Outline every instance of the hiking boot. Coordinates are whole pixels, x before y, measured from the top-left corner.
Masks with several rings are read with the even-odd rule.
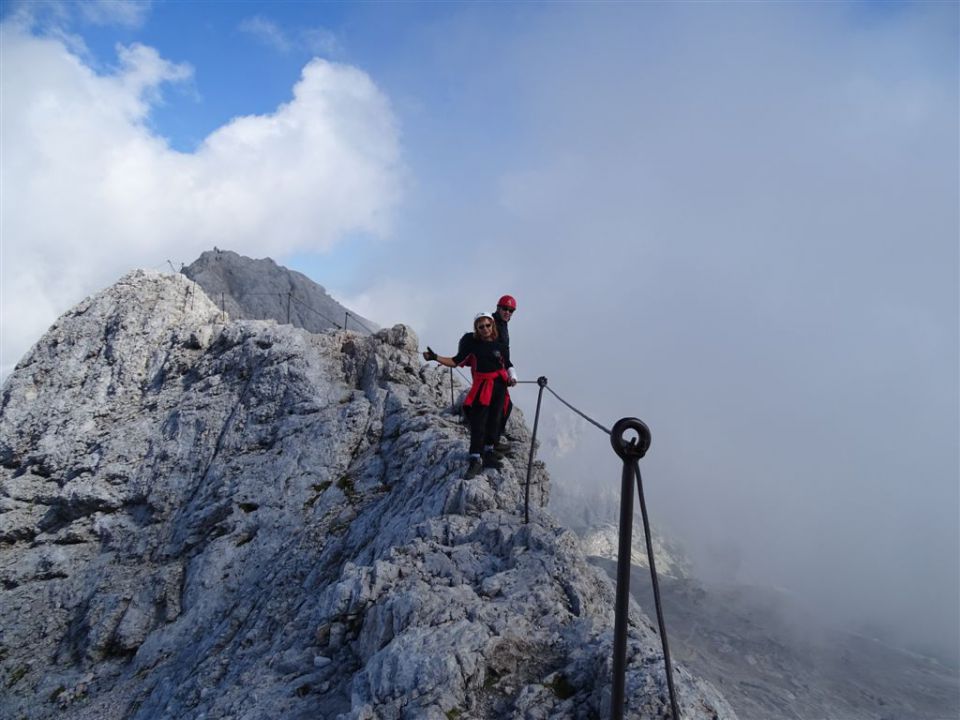
[[[465,479],[470,479],[480,474],[485,464],[480,459],[475,457],[471,459],[465,475]]]
[[[485,468],[501,469],[502,467],[500,462],[493,452],[487,452],[483,454],[482,467]]]
[[[494,451],[499,454],[500,457],[507,454],[510,454],[512,449],[512,444],[508,442],[501,440],[494,446]]]

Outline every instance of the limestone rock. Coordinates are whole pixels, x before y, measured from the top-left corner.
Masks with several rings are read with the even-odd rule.
[[[463,477],[467,459],[465,430],[447,408],[447,374],[418,360],[416,334],[401,325],[369,335],[340,330],[318,335],[270,320],[229,320],[188,277],[136,272],[62,316],[2,386],[0,421],[0,716],[25,719],[199,718],[591,718],[606,715],[609,700],[613,589],[605,574],[587,563],[578,538],[537,505],[523,524],[525,452],[470,480]],[[627,686],[629,718],[665,718],[669,712],[659,644],[647,618],[632,606]],[[685,720],[735,717],[721,695],[680,667],[675,673]],[[535,466],[533,498],[546,497],[549,481],[542,465]],[[529,436],[517,411],[509,433],[528,448]]]
[[[619,542],[619,529],[611,523],[600,523],[578,531],[586,555],[616,561],[618,556]],[[652,533],[652,540],[654,560],[658,574],[678,578],[690,577],[691,563],[679,548],[656,533]],[[631,548],[631,563],[649,569],[649,564],[641,518],[638,513],[634,519]]]
[[[325,289],[302,274],[277,265],[271,258],[252,259],[227,250],[214,249],[203,253],[197,260],[181,270],[186,276],[200,285],[209,298],[231,319],[272,319],[281,324],[290,324],[315,332],[344,328],[364,334],[375,332],[378,328],[375,323],[346,308],[328,295]]]

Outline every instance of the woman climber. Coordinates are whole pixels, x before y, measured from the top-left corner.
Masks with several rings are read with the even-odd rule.
[[[501,468],[500,463],[494,451],[494,444],[499,431],[501,415],[508,400],[507,387],[517,383],[509,357],[509,348],[499,339],[493,315],[479,312],[474,319],[474,332],[464,334],[459,343],[457,354],[451,357],[440,356],[428,346],[422,357],[428,361],[434,360],[449,368],[467,365],[471,367],[473,382],[464,401],[464,409],[470,423],[470,463],[465,477],[469,479],[480,473],[483,468]]]

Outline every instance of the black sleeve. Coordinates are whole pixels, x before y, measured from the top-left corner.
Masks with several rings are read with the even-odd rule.
[[[510,354],[509,345],[506,343],[500,342],[503,361],[504,361],[504,368],[509,368],[514,367],[510,359]]]
[[[459,342],[457,354],[452,357],[453,361],[459,365],[473,352],[472,343],[473,337],[472,333],[465,333],[462,337]]]
[[[510,341],[509,334],[508,323],[501,318],[499,312],[495,312],[493,316],[496,322],[499,339],[501,342],[509,348]]]

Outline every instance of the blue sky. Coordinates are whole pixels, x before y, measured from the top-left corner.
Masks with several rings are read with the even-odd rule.
[[[292,98],[292,90],[305,64],[315,57],[358,67],[376,77],[377,84],[388,93],[404,136],[405,162],[418,165],[413,187],[423,189],[417,182],[429,177],[431,193],[443,192],[449,183],[457,183],[459,191],[470,181],[486,185],[498,169],[495,156],[523,143],[522,116],[508,103],[498,105],[478,102],[461,81],[465,63],[472,71],[487,46],[506,43],[515,20],[537,12],[532,6],[499,4],[485,6],[451,3],[193,2],[87,3],[102,8],[94,20],[79,9],[81,3],[35,2],[3,4],[6,20],[29,11],[37,34],[68,34],[82,43],[81,58],[102,76],[118,72],[117,45],[143,44],[156,49],[165,60],[190,68],[187,79],[158,85],[144,124],[175,151],[193,153],[209,134],[237,116],[269,114]],[[309,251],[287,254],[287,261],[307,271],[316,263],[336,267],[339,289],[357,289],[358,266],[366,252],[378,252],[368,233],[347,231],[344,240],[317,257]],[[470,48],[454,48],[458,32]],[[461,164],[448,157],[452,149]],[[131,5],[136,11],[118,10]]]
[[[151,5],[148,17],[141,26],[127,27],[86,25],[83,37],[100,66],[106,69],[116,62],[115,44],[143,43],[158,49],[164,57],[176,62],[189,62],[195,69],[194,79],[185,87],[172,89],[151,115],[152,124],[176,149],[187,152],[194,150],[205,136],[236,115],[271,113],[279,104],[290,100],[292,87],[305,64],[316,55],[351,63],[351,57],[334,33],[348,21],[347,14],[352,6],[338,3],[247,3],[215,2],[164,2]]]
[[[623,415],[638,415],[653,427],[654,447],[647,459],[651,509],[689,549],[705,574],[787,586],[841,621],[879,623],[956,655],[960,596],[958,319],[958,7],[956,3],[339,3],[287,2],[4,3],[3,12],[2,370],[5,374],[60,313],[133,268],[190,262],[213,245],[287,264],[310,275],[353,309],[382,324],[409,323],[436,350],[450,349],[473,315],[507,291],[521,303],[511,334],[521,375],[548,375],[557,391],[610,424]],[[560,409],[543,419],[557,484],[609,497],[618,475],[609,448]]]

